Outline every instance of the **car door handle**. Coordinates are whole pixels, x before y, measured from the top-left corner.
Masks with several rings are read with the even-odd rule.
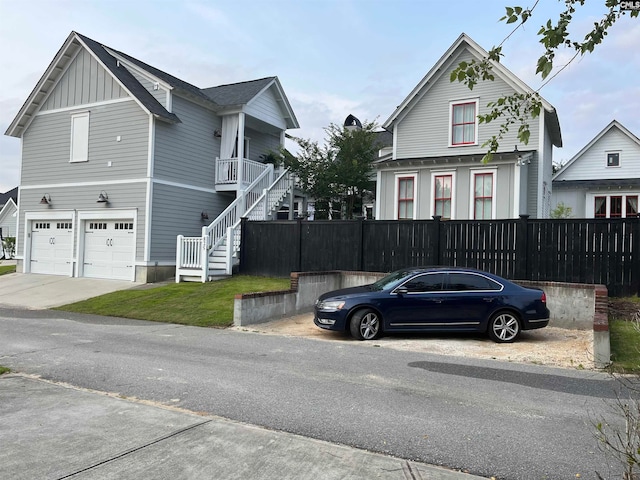
[[[430,299],[429,301],[433,303],[442,303],[442,299]]]
[[[484,297],[483,299],[484,301],[489,303],[494,301],[494,297]]]

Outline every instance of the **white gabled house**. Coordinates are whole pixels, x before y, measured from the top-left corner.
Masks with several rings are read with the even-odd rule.
[[[500,149],[488,165],[481,162],[486,150],[482,144],[497,132],[501,123],[499,119],[487,124],[479,124],[477,115],[489,113],[488,103],[515,92],[531,92],[530,88],[500,63],[494,63],[495,81],[480,82],[471,90],[462,83],[450,82],[450,73],[461,61],[482,60],[488,53],[467,35],[462,34],[402,102],[382,126],[393,134],[393,151],[374,162],[377,175],[376,219],[431,219],[435,214],[447,219],[490,219],[517,218],[521,213],[536,218],[547,218],[550,212],[553,146],[562,147],[560,127],[555,109],[544,98],[542,114],[530,122],[531,137],[527,145],[520,143],[513,128],[500,142]]]
[[[623,126],[620,122],[613,120],[553,176],[553,207],[562,204],[571,208],[571,216],[578,218],[600,218],[633,217],[639,213],[640,186],[640,139]]]
[[[223,238],[263,193],[272,193],[276,176],[273,165],[263,163],[264,156],[284,145],[285,131],[299,125],[277,76],[202,89],[81,34],[71,32],[5,133],[21,140],[22,152],[17,227],[18,272],[106,278],[148,282],[171,277],[184,266],[182,275],[204,280],[214,273],[230,273],[234,246],[238,245]],[[267,218],[291,185],[286,175],[279,179],[278,199],[272,198],[269,205],[253,209],[258,218]],[[221,265],[207,261],[216,249],[231,243]],[[198,237],[200,243],[197,252],[189,248],[198,242],[177,245],[176,239],[184,236]]]

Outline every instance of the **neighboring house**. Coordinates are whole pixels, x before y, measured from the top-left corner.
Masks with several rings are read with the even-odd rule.
[[[3,194],[0,194],[0,225],[1,233],[3,238],[10,237],[15,237],[16,233],[17,215],[18,187],[15,188]]]
[[[17,239],[18,271],[141,281],[154,281],[173,276],[176,271],[176,239],[178,235],[201,236],[203,228],[237,199],[256,178],[273,173],[273,166],[260,163],[261,156],[284,145],[285,131],[299,125],[277,77],[201,89],[76,32],[71,32],[5,133],[22,140],[22,157]]]
[[[553,199],[552,204],[554,208],[561,203],[571,208],[571,216],[578,218],[608,218],[636,216],[639,212],[640,184],[640,139],[615,120],[614,120],[560,169],[553,177]]]
[[[489,219],[516,218],[523,213],[538,218],[548,218],[551,203],[552,147],[562,147],[560,127],[555,109],[543,99],[541,116],[530,121],[531,136],[527,146],[519,142],[516,135],[517,126],[511,129],[500,142],[500,149],[488,165],[480,162],[487,150],[483,143],[499,132],[500,118],[488,124],[479,124],[477,116],[491,111],[486,105],[504,95],[528,92],[532,90],[500,63],[493,64],[495,81],[480,82],[471,90],[461,82],[450,82],[450,73],[461,61],[482,60],[488,53],[466,35],[462,34],[385,122],[382,127],[393,134],[393,149],[375,163],[377,174],[376,219],[431,219],[435,214],[447,219]]]

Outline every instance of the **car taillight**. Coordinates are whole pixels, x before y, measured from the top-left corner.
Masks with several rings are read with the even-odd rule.
[[[543,293],[542,291],[541,302],[546,304],[546,295],[544,291]]]

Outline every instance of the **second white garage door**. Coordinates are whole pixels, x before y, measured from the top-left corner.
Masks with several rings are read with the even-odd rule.
[[[126,280],[134,280],[135,240],[133,219],[115,220],[109,220],[88,220],[84,222],[84,243],[83,276],[87,277]]]

